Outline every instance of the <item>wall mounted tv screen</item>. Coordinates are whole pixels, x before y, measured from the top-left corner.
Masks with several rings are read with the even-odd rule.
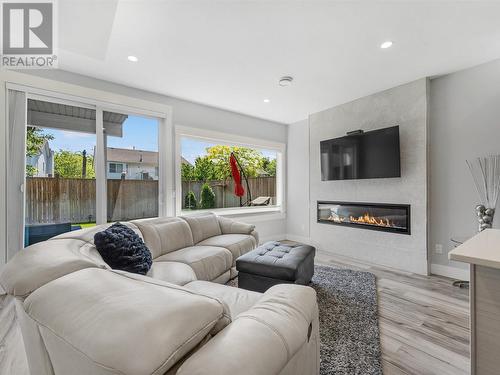
[[[330,180],[361,179],[382,178],[401,177],[400,164],[400,149],[399,126],[395,126],[367,132],[361,132],[338,138],[322,141],[320,142],[321,162],[321,175],[323,181]]]

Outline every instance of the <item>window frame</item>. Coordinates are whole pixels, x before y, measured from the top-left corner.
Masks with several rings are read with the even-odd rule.
[[[268,207],[255,206],[245,207],[218,208],[209,210],[223,216],[227,216],[236,215],[240,216],[260,214],[279,214],[280,217],[284,217],[286,210],[285,188],[286,176],[286,144],[278,142],[253,138],[239,135],[179,125],[175,125],[175,186],[176,216],[184,215],[182,216],[193,215],[206,210],[182,210],[182,198],[181,156],[181,142],[182,138],[191,138],[211,142],[215,142],[222,145],[248,147],[276,151],[277,155],[276,180],[276,205]]]
[[[108,162],[109,164],[108,169],[108,173],[114,173],[114,174],[118,173],[122,174],[125,170],[124,165],[124,163],[114,162]],[[111,168],[112,164],[115,167],[115,171],[112,171]],[[119,166],[121,167],[121,171],[117,171],[117,167]]]
[[[56,82],[39,79],[48,85],[57,84],[57,90],[49,90],[36,85],[32,82],[5,82],[5,94],[11,89],[25,93],[26,102],[30,99],[40,100],[92,109],[96,111],[96,130],[94,134],[96,138],[96,181],[98,176],[102,181],[106,181],[109,169],[105,159],[105,130],[103,124],[103,112],[106,111],[151,118],[158,121],[159,173],[159,193],[158,200],[159,208],[158,213],[159,217],[171,216],[175,211],[174,206],[174,199],[167,199],[173,196],[173,182],[171,177],[173,169],[172,161],[173,143],[172,107],[121,95],[98,90],[77,88],[83,90],[85,94],[74,92],[73,87]],[[107,222],[107,204],[106,183],[96,184],[96,224],[103,224]],[[31,80],[39,81],[38,77],[27,77]],[[16,208],[22,210],[24,215],[24,206]],[[23,183],[21,190],[25,195]],[[122,164],[124,172],[127,168]]]

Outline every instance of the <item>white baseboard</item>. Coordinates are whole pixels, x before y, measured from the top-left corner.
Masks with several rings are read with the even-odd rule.
[[[469,270],[455,267],[442,265],[438,264],[431,264],[431,274],[443,276],[459,280],[470,280]],[[284,238],[288,240],[294,241],[315,246],[312,241],[310,237],[299,236],[292,234],[286,234]],[[351,259],[356,260],[356,258],[352,258],[338,254],[335,256],[344,257]],[[318,247],[317,251],[322,252]],[[372,262],[363,261],[362,262],[370,263]],[[324,253],[329,254],[328,252],[324,251]]]
[[[431,274],[433,274],[448,277],[453,279],[470,281],[470,273],[468,269],[465,269],[448,266],[437,264],[431,264]]]

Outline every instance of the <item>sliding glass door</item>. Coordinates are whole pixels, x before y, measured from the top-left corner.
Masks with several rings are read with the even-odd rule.
[[[35,99],[27,99],[27,121],[25,147],[26,160],[25,171],[25,228],[24,241],[25,247],[62,233],[95,225],[97,220],[96,199],[96,185],[102,184],[95,172],[96,134],[96,109],[92,108]]]
[[[110,222],[162,216],[167,213],[165,198],[167,152],[171,151],[169,142],[159,142],[167,137],[165,117],[157,118],[136,108],[129,112],[126,107],[76,101],[71,98],[57,98],[8,88],[8,137],[8,167],[9,177],[7,184],[9,221],[7,227],[8,259],[24,247],[66,232]]]

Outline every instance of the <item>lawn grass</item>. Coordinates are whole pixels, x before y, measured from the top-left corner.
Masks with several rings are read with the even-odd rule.
[[[83,229],[92,227],[96,226],[96,223],[94,222],[92,223],[77,223],[71,224],[76,226],[77,225],[81,227]]]

